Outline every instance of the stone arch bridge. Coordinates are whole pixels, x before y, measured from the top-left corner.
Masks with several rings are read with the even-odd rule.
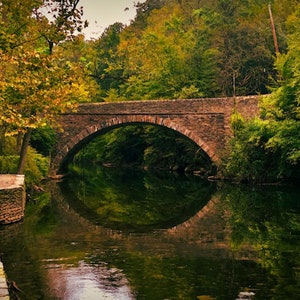
[[[67,164],[81,148],[97,135],[104,133],[114,128],[135,123],[143,123],[157,125],[166,127],[176,131],[187,137],[197,144],[201,149],[205,151],[212,161],[218,165],[221,154],[225,147],[228,139],[231,135],[230,124],[230,116],[236,110],[247,119],[258,114],[258,104],[259,96],[245,96],[243,97],[221,98],[208,98],[176,100],[152,100],[117,102],[109,102],[80,104],[76,112],[69,112],[62,114],[58,117],[62,130],[58,134],[58,140],[52,154],[50,169],[50,175],[54,176],[64,172]]]

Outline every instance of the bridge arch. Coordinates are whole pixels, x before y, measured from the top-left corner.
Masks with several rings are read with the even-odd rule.
[[[67,165],[73,158],[78,151],[95,137],[112,129],[131,124],[143,124],[156,125],[168,128],[177,132],[188,138],[201,148],[208,156],[212,162],[218,165],[219,161],[218,157],[208,144],[190,130],[168,118],[164,118],[156,116],[146,115],[122,115],[98,123],[98,124],[89,125],[84,128],[77,134],[73,136],[69,140],[59,151],[57,155],[52,159],[51,170],[51,175],[62,174],[67,170]]]

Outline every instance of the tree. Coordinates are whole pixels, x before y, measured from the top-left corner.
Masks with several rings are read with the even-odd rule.
[[[178,5],[173,3],[152,11],[151,15],[147,19],[148,25],[144,29],[133,34],[132,28],[127,28],[120,34],[120,42],[118,48],[118,57],[123,59],[123,78],[127,78],[122,86],[120,86],[121,93],[129,99],[147,99],[178,98],[184,95],[187,97],[203,95],[198,86],[197,81],[193,76],[195,75],[191,67],[193,48],[195,44],[195,39],[191,30],[186,27],[186,22]]]
[[[117,48],[120,42],[120,34],[124,28],[124,24],[117,22],[110,26],[104,31],[99,40],[94,43],[95,55],[95,67],[93,71],[91,76],[96,80],[100,87],[103,92],[103,97],[107,96],[110,92],[114,90],[118,90],[120,85],[124,83],[123,70],[120,57],[116,56]]]
[[[288,168],[295,171],[298,170],[299,177],[300,155],[300,127],[299,123],[300,119],[300,48],[300,5],[298,4],[297,8],[293,14],[288,19],[286,24],[288,33],[288,53],[279,56],[276,62],[276,66],[279,73],[279,87],[275,89],[271,96],[264,101],[262,108],[262,117],[269,120],[271,123],[276,124],[277,129],[271,139],[267,142],[266,147],[269,151],[273,151],[280,150],[281,154],[281,162],[284,170]]]
[[[247,1],[225,0],[203,1],[171,0],[173,1],[148,1],[138,5],[138,15],[130,25],[112,33],[113,28],[109,28],[97,43],[97,49],[99,60],[97,71],[98,84],[110,95],[123,96],[128,99],[146,99],[232,96],[233,95],[264,94],[268,93],[272,80],[277,75],[274,66],[274,48],[266,0]],[[273,8],[279,44],[282,50],[286,50],[286,38],[284,32],[284,22],[296,4],[295,0],[290,2],[284,1],[279,3],[275,1]],[[115,43],[110,47],[111,37]]]
[[[262,181],[271,180],[299,180],[300,176],[300,82],[300,53],[299,49],[300,45],[299,33],[300,29],[300,5],[298,5],[295,11],[288,19],[286,24],[288,44],[288,50],[286,54],[279,54],[275,65],[278,71],[278,85],[269,96],[262,98],[261,109],[261,118],[257,118],[246,123],[239,118],[235,118],[233,125],[235,136],[232,143],[231,154],[225,169],[230,174],[238,175],[239,179],[258,180]]]
[[[76,30],[80,30],[82,25],[81,16],[81,9],[77,9],[78,0],[63,0],[59,1],[49,0],[41,1],[27,0],[20,3],[13,1],[2,1],[0,8],[1,27],[0,34],[0,57],[1,61],[0,70],[0,124],[3,129],[3,134],[9,135],[24,134],[18,170],[18,174],[23,172],[26,154],[32,129],[55,124],[55,115],[73,107],[80,97],[88,98],[88,94],[83,87],[85,83],[82,77],[83,73],[80,65],[72,63],[61,56],[59,51],[53,52],[53,46],[60,43],[64,40],[72,38]],[[47,14],[53,13],[51,22],[41,13],[42,9],[49,8]]]

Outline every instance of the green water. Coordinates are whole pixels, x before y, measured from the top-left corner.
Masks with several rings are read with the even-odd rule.
[[[71,177],[60,183],[51,182],[45,186],[46,192],[32,196],[36,200],[28,202],[24,221],[13,225],[0,227],[0,253],[9,279],[14,280],[23,292],[16,295],[21,299],[88,299],[143,299],[147,300],[188,299],[300,299],[300,189],[286,187],[264,187],[258,188],[211,183],[192,176],[187,177],[170,174],[152,174],[148,172],[97,168],[83,171],[78,169]]]

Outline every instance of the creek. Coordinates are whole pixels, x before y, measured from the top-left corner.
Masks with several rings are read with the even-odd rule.
[[[22,292],[17,292],[18,299],[53,299],[76,300],[110,299],[121,300],[134,299],[157,300],[262,299],[300,299],[300,189],[288,187],[250,187],[209,182],[194,176],[181,176],[168,173],[155,173],[133,170],[119,170],[112,168],[91,168],[83,170],[74,168],[72,175],[61,182],[48,182],[45,186],[45,192],[33,195],[33,199],[27,203],[25,219],[21,222],[0,228],[0,253],[9,280],[14,280]]]

